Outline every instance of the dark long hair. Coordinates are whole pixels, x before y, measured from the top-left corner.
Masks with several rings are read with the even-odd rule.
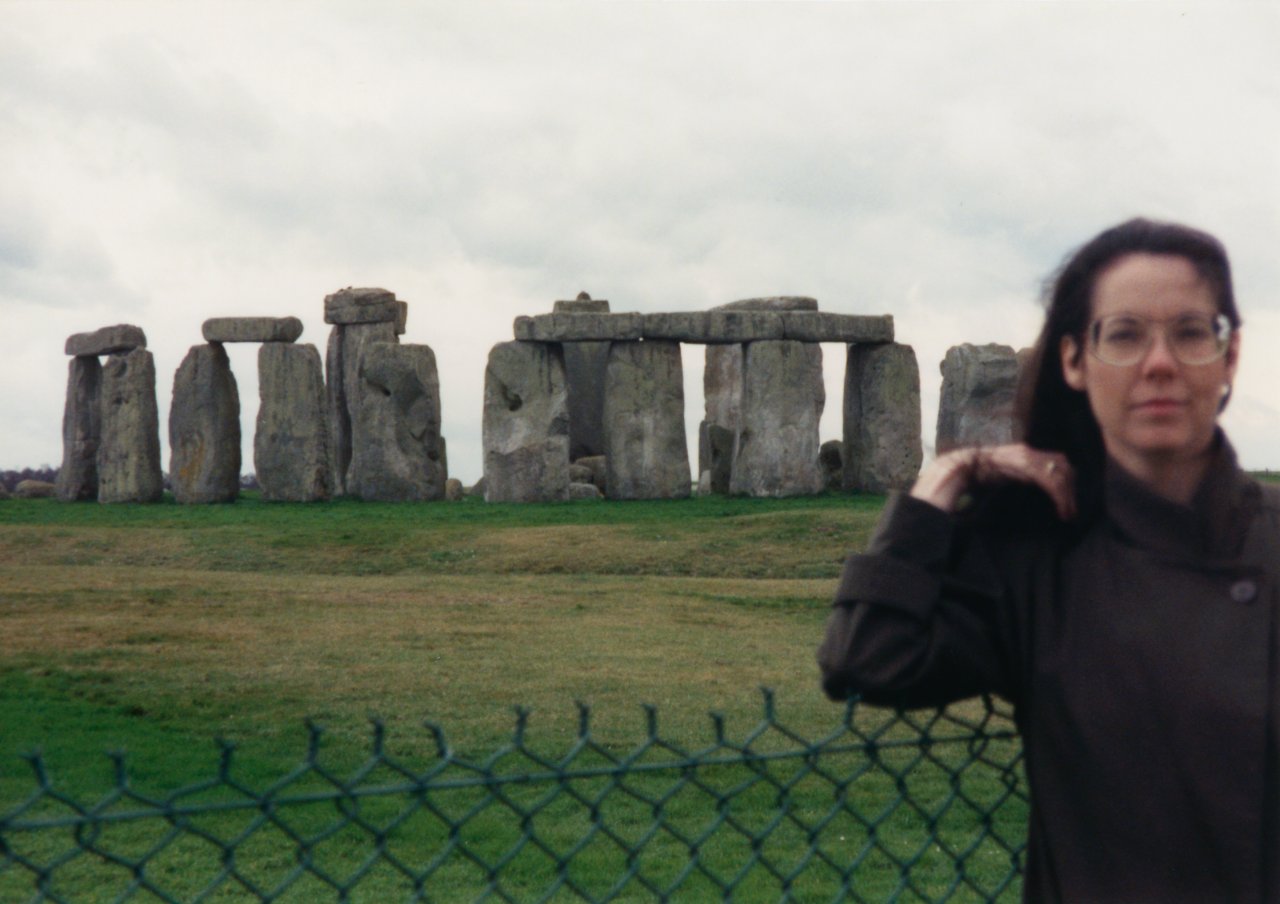
[[[1060,350],[1063,337],[1073,337],[1078,354],[1085,354],[1085,336],[1091,317],[1093,293],[1100,274],[1122,257],[1136,253],[1171,255],[1188,260],[1215,295],[1219,312],[1227,317],[1234,331],[1240,324],[1225,247],[1208,233],[1184,225],[1135,218],[1106,230],[1070,254],[1044,286],[1045,321],[1025,367],[1021,369],[1015,413],[1017,437],[1033,447],[1063,452],[1074,467],[1080,524],[1088,523],[1100,511],[1105,452],[1102,437],[1085,393],[1069,388],[1063,375]],[[1052,508],[1041,494],[999,492],[982,521],[1022,512],[1013,520],[1025,526],[1027,518],[1051,517]]]

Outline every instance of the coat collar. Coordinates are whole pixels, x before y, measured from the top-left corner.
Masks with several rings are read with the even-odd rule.
[[[1107,518],[1131,543],[1168,555],[1202,558],[1232,558],[1240,553],[1248,527],[1260,501],[1260,488],[1238,466],[1235,452],[1220,429],[1215,438],[1213,456],[1208,470],[1190,505],[1179,504],[1157,494],[1111,458],[1107,460],[1104,483],[1104,502]]]

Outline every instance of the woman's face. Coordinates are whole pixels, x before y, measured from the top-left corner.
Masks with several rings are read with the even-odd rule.
[[[1214,294],[1189,261],[1178,256],[1135,253],[1117,259],[1095,281],[1088,336],[1093,336],[1092,323],[1116,315],[1130,315],[1141,329],[1143,319],[1152,324],[1151,343],[1134,364],[1113,364],[1099,359],[1092,348],[1080,349],[1074,337],[1063,338],[1061,352],[1064,377],[1069,387],[1086,393],[1108,454],[1128,470],[1140,476],[1167,465],[1198,461],[1210,449],[1221,401],[1235,374],[1240,336],[1233,332],[1224,355],[1202,364],[1186,364],[1176,358],[1164,326],[1188,317],[1214,318],[1219,312]]]

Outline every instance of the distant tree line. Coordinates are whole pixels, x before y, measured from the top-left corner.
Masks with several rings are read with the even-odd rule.
[[[0,482],[7,490],[11,491],[23,480],[35,480],[55,482],[59,469],[45,465],[39,468],[26,468],[19,470],[6,470],[0,471]]]
[[[15,489],[18,483],[24,480],[36,480],[54,483],[60,468],[45,465],[38,468],[24,468],[20,470],[0,470],[0,484],[7,490],[11,492]],[[240,483],[242,489],[259,489],[255,474],[241,474]],[[170,487],[167,473],[164,477],[165,489]]]

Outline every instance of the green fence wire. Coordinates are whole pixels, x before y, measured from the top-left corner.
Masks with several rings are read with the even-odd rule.
[[[16,805],[0,804],[0,901],[370,901],[979,901],[1018,899],[1028,809],[1020,746],[1008,710],[987,700],[936,712],[893,713],[850,704],[830,734],[810,741],[779,720],[771,693],[765,691],[762,720],[740,740],[727,737],[722,718],[712,714],[709,744],[690,750],[661,736],[656,711],[647,707],[645,735],[628,750],[594,737],[588,708],[580,707],[576,736],[554,755],[528,739],[527,713],[519,712],[511,740],[484,757],[466,758],[453,751],[441,729],[429,725],[420,756],[392,756],[378,722],[364,763],[344,771],[327,762],[321,728],[311,725],[308,752],[297,767],[266,787],[252,788],[239,779],[235,749],[223,743],[217,774],[172,793],[153,797],[133,789],[124,755],[114,755],[114,786],[89,803],[62,792],[38,755],[29,756],[35,789]]]

